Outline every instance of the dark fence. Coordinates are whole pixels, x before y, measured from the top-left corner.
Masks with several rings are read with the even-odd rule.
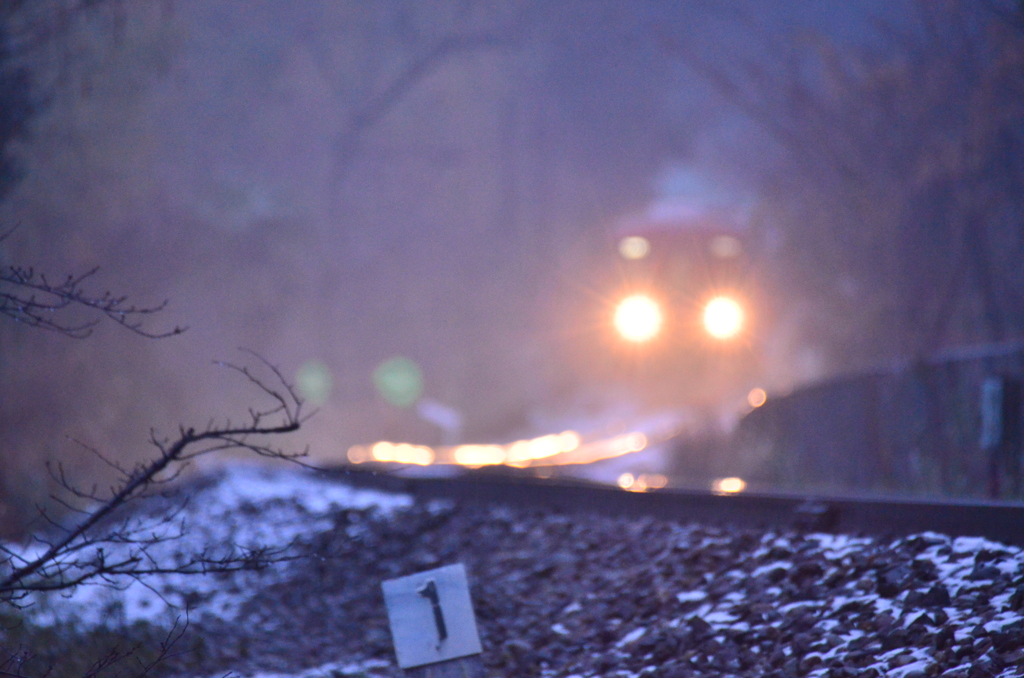
[[[734,440],[736,459],[746,459],[745,473],[754,484],[785,491],[1017,499],[1024,499],[1022,483],[1021,384],[1024,379],[1024,342],[971,347],[948,352],[928,361],[898,365],[884,370],[832,380],[769,401],[743,418]]]

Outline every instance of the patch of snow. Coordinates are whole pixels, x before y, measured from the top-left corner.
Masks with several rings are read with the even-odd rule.
[[[568,605],[562,610],[562,614],[569,614],[581,611],[583,609],[578,601],[574,601]]]
[[[716,610],[703,616],[703,620],[716,627],[731,624],[738,619],[733,615],[721,610]]]
[[[206,551],[228,556],[232,549],[284,549],[297,538],[306,538],[333,528],[332,512],[339,509],[378,510],[387,513],[412,504],[412,497],[351,487],[320,478],[298,467],[223,467],[212,484],[198,488],[172,523],[155,524],[153,531],[166,539],[148,548],[146,554],[158,563],[173,563],[177,558]],[[288,561],[275,563],[262,572],[235,572],[228,575],[159,574],[146,577],[145,583],[124,577],[78,587],[74,591],[36,595],[26,613],[38,625],[50,625],[75,617],[89,627],[141,621],[169,622],[182,615],[187,606],[192,617],[210,614],[224,618],[230,617],[255,589],[257,580],[263,585],[280,578],[287,571]],[[118,545],[103,544],[108,560],[119,555]]]
[[[620,648],[631,643],[636,641],[646,633],[646,627],[638,627],[622,638],[616,645],[617,648]]]
[[[889,669],[884,665],[878,665],[875,667],[880,673],[888,678],[902,678],[912,672],[923,673],[931,662],[925,656],[900,667]]]
[[[841,534],[836,535],[823,533],[816,533],[808,535],[808,539],[813,540],[817,542],[825,557],[830,560],[839,560],[851,553],[861,549],[872,541],[868,538]]]
[[[700,601],[706,599],[707,595],[704,591],[696,590],[688,591],[681,592],[676,595],[678,602],[683,603]]]
[[[980,537],[961,536],[954,539],[952,545],[954,552],[971,552],[975,553],[983,549],[993,551],[1006,551],[1006,545]]]
[[[753,571],[750,576],[755,577],[761,576],[777,569],[790,570],[793,566],[792,562],[788,561],[783,561],[774,561],[765,565],[760,566]]]

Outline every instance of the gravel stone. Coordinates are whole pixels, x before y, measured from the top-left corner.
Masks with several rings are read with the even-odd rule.
[[[197,607],[188,634],[210,638],[200,665],[185,655],[172,660],[181,675],[200,676],[276,674],[318,678],[334,675],[319,666],[360,665],[363,677],[398,676],[379,582],[456,561],[466,564],[484,652],[482,658],[488,677],[531,677],[702,678],[716,676],[848,678],[979,678],[1016,676],[1024,660],[1024,556],[1019,549],[979,539],[951,538],[931,533],[900,539],[880,539],[790,531],[723,528],[642,517],[610,517],[488,505],[429,502],[383,512],[371,508],[338,510],[328,530],[304,536],[299,548],[307,557],[290,563],[288,573],[252,593],[233,616],[223,618]]]

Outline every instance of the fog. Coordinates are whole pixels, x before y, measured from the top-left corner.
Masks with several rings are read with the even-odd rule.
[[[213,360],[245,361],[237,347],[249,348],[281,368],[318,411],[288,446],[309,448],[318,463],[341,462],[348,447],[385,439],[437,445],[445,432],[416,412],[417,399],[460,412],[460,442],[495,442],[552,432],[543,426],[607,410],[688,410],[697,421],[736,420],[752,387],[781,392],[832,375],[965,343],[1021,338],[1021,149],[1020,31],[995,10],[927,9],[924,3],[859,3],[391,2],[172,0],[111,2],[14,4],[7,18],[12,67],[28,69],[35,108],[26,133],[8,148],[21,177],[0,203],[3,225],[18,227],[1,245],[4,262],[38,266],[55,278],[101,266],[89,289],[125,294],[140,305],[169,304],[145,323],[153,333],[187,325],[181,336],[148,340],[107,322],[82,341],[6,323],[0,328],[4,482],[16,501],[31,502],[47,493],[41,460],[57,457],[84,474],[97,467],[68,437],[128,460],[145,455],[150,427],[165,431],[243,415],[257,394]],[[747,256],[739,284],[752,303],[750,333],[736,346],[708,357],[689,346],[665,348],[685,358],[667,369],[616,338],[609,316],[625,274],[616,249],[624,223],[667,197],[701,201],[711,194],[737,218]],[[374,386],[374,370],[396,356],[413,361],[423,388],[401,407]],[[961,232],[990,224],[981,258],[964,259]]]

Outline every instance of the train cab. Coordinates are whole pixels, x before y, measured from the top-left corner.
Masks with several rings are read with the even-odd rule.
[[[620,372],[664,403],[711,405],[748,381],[756,365],[753,356],[757,326],[757,291],[752,276],[744,225],[734,211],[710,209],[681,201],[655,203],[641,214],[622,219],[612,233],[609,256],[616,261],[617,277],[610,281],[608,323],[614,330],[610,349],[617,357]]]

